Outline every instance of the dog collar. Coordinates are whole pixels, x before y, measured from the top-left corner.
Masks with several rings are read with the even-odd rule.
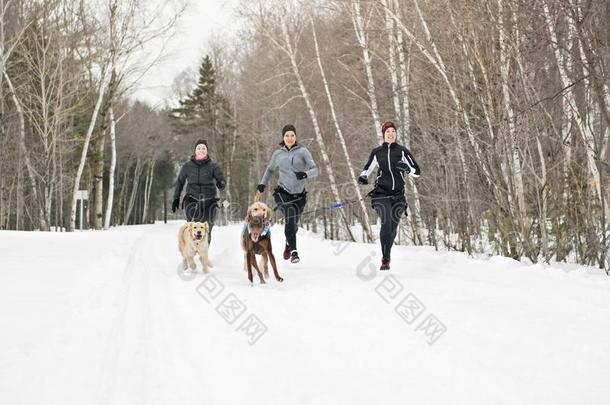
[[[265,225],[262,232],[261,233],[260,237],[266,236],[270,231],[270,227],[268,223],[265,223]],[[252,233],[251,232],[250,226],[249,224],[245,224],[245,228],[247,229],[248,234]]]

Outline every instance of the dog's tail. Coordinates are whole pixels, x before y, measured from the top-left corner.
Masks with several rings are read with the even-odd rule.
[[[261,192],[257,190],[255,194],[254,199],[255,202],[259,202],[261,199]]]

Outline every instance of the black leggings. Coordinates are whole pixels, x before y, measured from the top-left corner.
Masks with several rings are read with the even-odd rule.
[[[298,223],[306,203],[306,192],[298,194],[291,194],[280,188],[276,188],[274,194],[274,198],[285,219],[285,225],[284,230],[286,241],[286,246],[289,251],[297,250],[297,245],[296,236],[298,229]]]
[[[200,200],[190,195],[186,195],[183,201],[183,208],[186,219],[189,222],[208,222],[209,227],[208,240],[209,244],[211,241],[211,235],[216,213],[218,207],[217,198],[206,198]]]
[[[397,234],[397,228],[401,218],[406,209],[406,200],[403,194],[390,196],[380,196],[372,198],[372,205],[380,217],[381,221],[380,239],[383,259],[390,259],[391,250]]]

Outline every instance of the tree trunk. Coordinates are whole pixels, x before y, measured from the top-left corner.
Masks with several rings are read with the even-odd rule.
[[[4,230],[4,221],[6,213],[5,200],[5,181],[4,177],[0,177],[0,230]]]
[[[536,136],[537,149],[541,165],[540,169],[541,197],[541,204],[539,217],[541,238],[541,243],[544,259],[547,264],[551,258],[549,250],[549,239],[546,224],[547,220],[548,202],[548,188],[546,184],[547,180],[547,172],[545,158],[541,142],[538,136]]]
[[[509,77],[510,61],[507,52],[507,37],[504,25],[504,13],[503,0],[497,0],[498,8],[498,25],[500,56],[500,68],[502,99],[507,121],[508,131],[508,143],[510,147],[509,155],[511,158],[510,164],[512,176],[512,183],[517,203],[516,209],[511,210],[517,212],[521,229],[522,237],[526,240],[528,239],[529,227],[525,203],[524,187],[522,175],[521,160],[517,136],[515,121],[515,115],[513,110],[509,88]]]
[[[592,91],[596,93],[600,110],[602,114],[601,117],[605,120],[607,129],[610,125],[610,90],[603,70],[604,64],[595,63],[596,57],[594,51],[594,44],[590,36],[586,30],[587,24],[577,23],[584,20],[582,7],[581,6],[582,2],[575,3],[574,0],[567,0],[572,8],[572,12],[568,14],[570,25],[573,30],[578,30],[578,36],[577,36],[579,52],[583,66],[585,75],[591,82]],[[600,159],[604,161],[610,142],[610,138],[606,133],[602,140],[602,144],[600,147]],[[606,36],[606,51],[608,48],[607,40],[610,39],[610,35]],[[610,5],[605,8],[610,12]],[[609,28],[608,34],[610,34]]]
[[[390,6],[397,12],[399,4],[393,0],[388,4],[387,0],[382,0],[382,4],[384,8],[384,15],[388,39],[388,50],[393,99],[395,114],[402,126],[402,142],[408,149],[410,145],[410,136],[409,132],[410,118],[410,108],[408,88],[408,59],[404,54],[402,34],[400,30],[396,30],[394,21],[390,13]],[[405,182],[413,203],[407,207],[409,217],[413,219],[411,222],[413,230],[413,241],[417,244],[424,244],[424,239],[422,233],[422,223],[420,213],[420,202],[419,195],[416,184],[409,176],[409,180]],[[397,51],[396,43],[398,43],[398,48],[401,83],[399,87],[395,52]],[[398,97],[402,94],[402,100]],[[401,100],[404,105],[401,107]]]
[[[236,148],[238,134],[237,125],[234,125],[231,143],[230,155],[226,169],[226,189],[227,198],[231,206],[233,206],[233,200],[231,190],[233,170],[232,169]],[[233,117],[235,124],[237,121],[237,101],[234,101],[233,106]],[[227,222],[234,218],[226,218]]]
[[[344,154],[352,182],[352,186],[356,193],[356,197],[358,201],[362,215],[359,218],[366,237],[368,241],[374,241],[374,237],[370,227],[370,218],[369,218],[364,199],[357,181],[351,159],[348,152],[344,136],[337,117],[335,106],[330,90],[329,84],[322,64],[314,21],[312,16],[310,14],[310,19],[318,66],[321,74],[333,121],[337,134],[340,143]]]
[[[19,144],[23,155],[34,200],[38,208],[38,217],[40,230],[45,231],[49,231],[49,224],[47,223],[43,209],[43,205],[38,196],[37,184],[34,171],[25,142],[25,119],[22,106],[17,96],[11,80],[4,68],[2,74],[9,88],[13,102],[17,111],[19,126]]]
[[[574,19],[574,14],[568,14],[568,24],[570,32],[576,37],[581,64],[584,73],[585,103],[585,108],[589,105],[593,105],[593,112],[585,113],[586,128],[588,128],[593,137],[593,117],[595,114],[594,98],[592,93],[595,93],[597,97],[597,109],[599,109],[600,117],[605,118],[607,125],[610,125],[610,93],[606,83],[598,83],[597,75],[588,68],[590,64],[594,70],[596,65],[590,63],[590,59],[587,55],[586,49],[592,49],[582,26],[577,36],[576,33],[578,24]],[[603,173],[603,169],[600,162],[604,160],[609,141],[600,130],[601,135],[599,142],[593,139],[594,149],[593,153],[596,167],[600,177],[599,182],[602,207],[604,218],[602,222],[605,225],[610,218],[610,207],[608,203],[608,197],[605,192],[602,179]],[[579,5],[575,5],[573,0],[568,0],[579,20],[582,18],[582,12]]]
[[[51,221],[51,212],[53,204],[53,195],[56,188],[57,178],[58,165],[57,160],[57,141],[56,132],[53,137],[51,141],[51,159],[52,169],[46,185],[45,192],[45,218],[50,227]]]
[[[296,54],[293,48],[286,24],[282,22],[281,27],[286,47],[280,46],[289,57],[292,69],[296,79],[302,96],[306,104],[307,109],[314,128],[315,137],[323,159],[324,166],[327,170],[329,178],[330,186],[333,197],[337,202],[341,201],[334,174],[328,155],[325,150],[327,150],[310,97],[305,86],[301,76],[296,58]],[[343,212],[340,213],[345,224],[346,231],[352,241],[355,241],[348,222]]]
[[[95,155],[95,159],[93,163],[93,197],[94,205],[92,208],[91,206],[93,223],[92,224],[94,229],[99,230],[103,228],[103,190],[104,168],[104,157],[106,133],[105,122],[104,127],[99,135],[95,145],[97,148]],[[100,116],[103,121],[104,116],[103,111]]]
[[[551,40],[551,46],[554,52],[557,65],[562,86],[565,89],[564,94],[568,109],[576,113],[569,113],[574,121],[577,129],[584,142],[587,156],[587,165],[591,175],[591,180],[593,187],[597,194],[600,204],[604,205],[604,197],[601,192],[600,173],[596,162],[597,156],[597,151],[595,139],[591,127],[586,125],[587,117],[581,117],[578,113],[578,108],[568,75],[569,68],[572,64],[572,58],[571,54],[560,49],[557,41],[557,37],[548,6],[545,0],[542,1],[545,21]],[[607,214],[610,215],[610,210]]]
[[[129,165],[125,169],[123,176],[123,179],[121,183],[121,188],[119,194],[119,212],[120,216],[117,217],[116,223],[120,223],[124,222],[125,215],[127,202],[126,199],[127,177],[128,179]]]
[[[19,150],[17,177],[17,181],[15,197],[15,213],[16,211],[15,220],[15,230],[20,230],[19,225],[20,218],[22,211],[23,194],[22,177],[23,177],[21,167],[22,169],[21,158],[21,153],[22,155],[21,148]]]
[[[100,85],[98,98],[92,114],[89,127],[84,140],[80,161],[74,181],[71,210],[69,231],[73,231],[75,228],[76,216],[77,194],[79,190],[80,182],[86,161],[89,144],[96,122],[103,98],[109,82],[110,76],[109,71],[107,68],[103,75]]]
[[[370,103],[369,106],[372,116],[373,122],[373,134],[379,134],[379,139],[383,142],[383,136],[380,131],[381,127],[376,96],[376,92],[372,68],[372,59],[368,44],[368,40],[365,29],[364,22],[361,11],[359,0],[351,1],[351,10],[350,14],[354,28],[358,43],[362,49],[363,57],[363,62],[365,69],[367,81],[367,91]]]
[[[93,164],[93,174],[94,206],[91,211],[91,215],[93,222],[93,226],[97,231],[104,227],[103,193],[104,179],[104,162],[106,139],[108,128],[106,117],[112,104],[117,86],[116,82],[117,78],[116,72],[114,68],[115,61],[114,60],[116,51],[113,44],[111,48],[111,74],[109,83],[107,89],[106,99],[101,109],[100,118],[102,125],[101,133],[95,143],[97,150]]]
[[[167,193],[167,189],[163,190],[163,215],[164,223],[167,224],[167,210],[168,212],[167,206],[167,202],[168,198]]]
[[[414,5],[419,17],[421,25],[425,34],[427,40],[430,45],[432,52],[429,51],[401,21],[398,15],[391,10],[389,10],[397,25],[433,66],[441,76],[446,86],[457,113],[460,115],[467,135],[475,154],[475,158],[476,163],[481,170],[488,185],[495,191],[495,185],[488,169],[479,144],[477,140],[470,124],[470,118],[467,112],[463,107],[454,86],[449,78],[445,64],[430,34],[427,23],[422,14],[417,0],[414,0]],[[466,167],[463,151],[458,150],[465,175],[465,179],[469,177],[468,165]]]
[[[395,116],[401,123],[401,108],[399,96],[398,73],[397,75],[396,53],[395,24],[389,13],[389,8],[387,0],[381,0],[384,10],[385,27],[388,40],[388,55],[391,84],[393,105],[394,105]],[[404,131],[404,127],[400,129]]]
[[[108,110],[108,114],[110,122],[110,133],[111,155],[111,161],[109,175],[108,195],[107,198],[104,222],[104,229],[108,230],[110,226],[111,222],[113,208],[114,192],[115,176],[117,155],[116,148],[116,123],[112,103],[111,103]]]
[[[13,197],[13,193],[15,189],[16,178],[12,180],[11,185],[9,191],[7,203],[6,224],[3,228],[7,230],[11,229],[10,221],[11,219],[11,214],[13,211],[11,210],[11,206]]]
[[[429,51],[401,21],[399,16],[391,10],[389,10],[390,15],[394,18],[398,28],[402,31],[439,73],[445,84],[455,108],[458,120],[461,118],[467,136],[475,155],[474,163],[480,170],[490,191],[498,198],[498,194],[501,194],[493,180],[482,153],[481,149],[470,124],[470,118],[467,112],[463,107],[454,86],[449,78],[445,64],[432,39],[426,22],[423,16],[416,0],[414,0],[414,4],[427,40],[433,52]],[[469,198],[471,194],[469,181],[470,177],[470,170],[467,164],[461,140],[459,134],[456,134],[455,141],[457,154],[460,162],[464,192],[467,200],[468,222],[474,217],[473,208]]]
[[[148,214],[150,202],[150,198],[154,176],[154,172],[155,162],[154,158],[150,160],[149,167],[149,171],[147,175],[147,182],[145,187],[144,202],[142,217],[142,223],[148,223]]]
[[[137,194],[142,167],[142,162],[139,156],[136,161],[136,165],[134,171],[132,183],[132,187],[129,200],[126,211],[123,221],[123,225],[127,225],[133,209],[135,202]]]
[[[409,81],[410,75],[410,64],[411,56],[409,47],[408,55],[406,54],[404,40],[402,31],[395,28],[395,23],[393,29],[396,29],[396,36],[399,62],[400,90],[402,106],[402,111],[400,115],[400,124],[403,129],[403,143],[408,147],[409,143],[407,139],[410,133],[410,125],[411,121],[410,106]],[[398,0],[391,0],[394,5],[394,9],[398,14],[400,3]]]

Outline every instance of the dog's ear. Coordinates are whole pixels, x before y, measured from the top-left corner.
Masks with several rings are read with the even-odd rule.
[[[203,228],[206,234],[209,232],[209,225],[207,221],[203,223]]]
[[[245,222],[249,223],[251,220],[251,207],[248,207],[247,212],[247,214],[245,218]]]
[[[266,219],[266,220],[270,221],[272,218],[273,213],[272,209],[268,206],[265,207],[266,211],[266,215],[265,213]]]
[[[188,222],[187,225],[187,229],[189,233],[192,233],[193,226],[193,222]]]

